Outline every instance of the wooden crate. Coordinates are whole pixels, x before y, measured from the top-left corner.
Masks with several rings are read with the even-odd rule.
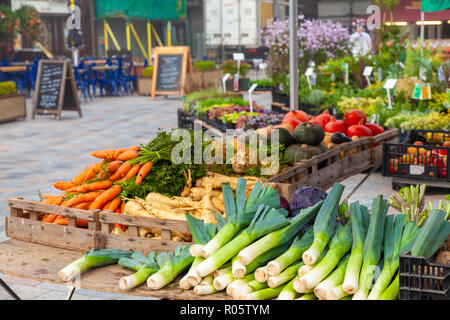
[[[393,129],[375,137],[365,137],[353,142],[345,143],[313,158],[296,163],[293,167],[269,179],[268,182],[274,182],[286,184],[290,184],[292,192],[303,187],[312,186],[326,190],[336,182],[342,181],[349,177],[381,164],[382,154],[381,143],[395,139],[398,133],[398,129]]]
[[[89,251],[98,247],[96,232],[100,229],[98,218],[100,210],[83,210],[46,204],[35,201],[30,201],[17,198],[9,198],[8,203],[10,210],[10,216],[6,217],[6,235],[11,238],[28,242],[30,242],[77,251]],[[69,218],[68,226],[47,223],[40,221],[40,216],[46,213],[49,214],[55,214]],[[76,227],[76,218],[88,220],[88,228],[82,228]]]
[[[108,211],[101,211],[99,218],[101,225],[101,230],[99,238],[99,248],[115,248],[125,250],[138,250],[147,255],[150,251],[173,251],[177,246],[191,244],[187,242],[178,242],[172,240],[172,231],[176,231],[189,232],[188,222],[180,220],[160,219],[149,217],[119,214]],[[141,237],[139,235],[139,227],[161,229],[161,240]],[[114,224],[119,224],[128,226],[127,235],[123,235],[111,234]]]
[[[11,94],[13,95],[0,96],[0,123],[20,119],[26,119],[26,102],[25,98],[26,98],[25,94]]]

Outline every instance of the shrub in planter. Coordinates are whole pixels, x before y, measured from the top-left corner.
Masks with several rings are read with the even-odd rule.
[[[143,95],[150,95],[152,90],[152,86],[153,72],[154,69],[153,66],[148,66],[143,70],[142,75],[143,76],[138,77],[137,84],[138,94]]]
[[[224,74],[229,73],[232,75],[238,73],[237,66],[237,61],[231,60],[225,60],[220,66]],[[240,76],[245,76],[252,67],[251,65],[245,62],[241,61],[239,71]]]
[[[153,66],[150,66],[146,67],[143,71],[143,72],[142,76],[145,77],[153,77],[153,70],[154,70]]]
[[[194,71],[209,71],[216,70],[217,68],[216,63],[213,61],[198,61],[194,63],[193,66]]]
[[[10,95],[17,92],[16,84],[15,83],[10,81],[5,81],[7,82],[0,82],[0,96],[3,96]]]
[[[20,118],[26,118],[25,95],[23,94],[17,94],[16,83],[7,81],[8,82],[0,82],[0,123],[2,122],[14,120]]]

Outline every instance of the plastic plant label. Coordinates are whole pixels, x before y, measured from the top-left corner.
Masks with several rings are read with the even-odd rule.
[[[252,84],[248,91],[249,96],[249,100],[250,112],[253,112],[253,103],[252,94],[258,85],[255,83],[253,84]]]
[[[389,90],[394,88],[397,82],[397,79],[388,79],[385,81],[384,88],[388,90]]]
[[[371,75],[373,71],[373,67],[369,66],[367,68],[366,66],[363,72],[363,75],[367,77],[371,76]]]
[[[305,76],[310,77],[313,75],[314,71],[315,70],[311,67],[308,67],[305,73]]]
[[[245,60],[245,56],[244,53],[233,53],[233,60],[237,61],[241,61]]]
[[[414,91],[412,97],[412,98],[417,100],[421,99],[422,95],[422,84],[420,83],[416,83],[415,86]]]
[[[425,171],[425,170],[424,166],[414,165],[410,165],[410,174],[413,175],[422,175]]]
[[[227,75],[226,73],[222,79],[223,91],[226,92],[226,82],[229,77],[230,77],[230,73],[227,73]]]

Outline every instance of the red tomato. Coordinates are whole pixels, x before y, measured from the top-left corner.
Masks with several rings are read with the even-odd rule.
[[[347,135],[350,137],[356,136],[361,137],[365,137],[372,136],[372,132],[369,127],[366,126],[361,123],[362,124],[354,125],[350,126],[347,131]]]
[[[347,131],[347,126],[343,120],[332,120],[326,124],[324,128],[326,132],[334,133],[337,132],[344,133],[344,135]]]
[[[285,115],[283,119],[283,120],[293,118],[298,120],[301,122],[308,122],[309,120],[310,119],[308,114],[303,111],[299,110],[293,110]]]
[[[375,136],[384,132],[385,131],[383,127],[375,123],[369,123],[365,125],[372,131],[372,135]]]
[[[421,141],[416,141],[415,140],[414,145],[423,145],[425,144]]]
[[[361,124],[365,124],[367,122],[367,118],[364,112],[360,110],[356,109],[354,109],[349,112],[344,114],[345,120],[345,121],[348,126],[357,125],[362,121],[364,122]]]
[[[283,119],[282,124],[289,124],[292,128],[294,131],[296,127],[302,122],[295,118],[289,118],[287,119]]]

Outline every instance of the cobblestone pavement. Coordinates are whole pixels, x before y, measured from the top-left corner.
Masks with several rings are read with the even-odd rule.
[[[86,156],[94,150],[125,147],[146,143],[155,136],[158,128],[175,128],[177,124],[176,110],[181,104],[180,100],[173,98],[158,98],[152,101],[149,97],[131,96],[116,98],[109,97],[97,98],[91,102],[82,104],[83,118],[79,118],[76,112],[63,112],[62,121],[57,121],[51,116],[38,116],[36,120],[31,120],[31,100],[27,101],[29,115],[27,120],[0,124],[0,216],[7,216],[7,199],[11,197],[21,197],[32,200],[38,200],[38,191],[57,194],[49,183],[60,180],[70,180],[74,174],[95,161],[92,157]],[[68,291],[67,287],[4,275],[0,274],[1,278],[23,299],[64,299]],[[393,193],[390,180],[376,173],[365,182],[352,197],[350,201],[358,200],[368,206],[375,195],[382,193],[386,198]],[[78,289],[72,299],[141,299],[137,297]],[[348,195],[363,177],[361,173],[342,182],[347,187],[344,195]],[[0,217],[0,241],[7,239],[5,235],[4,217]],[[11,299],[4,290],[0,288],[0,299]],[[427,200],[442,199],[441,195],[427,196]]]

